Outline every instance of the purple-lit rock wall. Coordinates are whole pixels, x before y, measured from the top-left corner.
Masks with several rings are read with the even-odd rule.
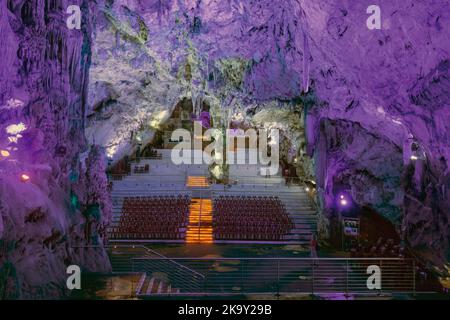
[[[364,24],[368,16],[364,11],[370,3],[366,1],[345,1],[325,3],[317,1],[303,5],[307,17],[311,42],[311,75],[312,87],[319,103],[308,112],[307,125],[310,153],[321,152],[322,163],[316,168],[320,173],[325,212],[335,207],[336,186],[346,186],[357,204],[370,206],[399,226],[404,239],[418,252],[439,264],[449,258],[449,242],[450,196],[449,192],[450,124],[450,93],[449,72],[450,44],[449,40],[449,1],[380,1],[382,29],[369,31]]]
[[[36,1],[0,1],[1,52],[0,75],[0,149],[4,151],[0,159],[0,271],[2,282],[2,298],[43,298],[60,297],[68,293],[66,285],[66,269],[70,264],[79,265],[84,271],[106,271],[110,269],[108,258],[102,247],[102,234],[110,214],[110,201],[107,195],[104,161],[95,146],[90,152],[84,137],[84,123],[87,95],[88,74],[90,63],[90,37],[92,20],[83,20],[82,30],[68,30],[66,23],[66,9],[69,4],[78,4],[87,18],[95,6],[91,1],[40,0]]]

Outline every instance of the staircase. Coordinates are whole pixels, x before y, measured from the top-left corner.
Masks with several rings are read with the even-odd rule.
[[[181,291],[186,292],[198,292],[202,287],[205,276],[187,265],[179,263],[178,261],[171,259],[147,247],[140,245],[118,245],[116,246],[111,246],[108,253],[112,267],[113,273],[141,273],[142,275],[138,284],[136,292],[138,295],[159,294],[175,294]]]
[[[206,177],[204,176],[188,176],[186,183],[186,186],[192,188],[204,188],[209,187],[209,183]]]
[[[213,243],[212,210],[212,199],[192,198],[189,213],[189,221],[186,233],[186,243],[190,244],[195,243],[204,244],[208,244]]]
[[[180,294],[180,288],[173,288],[171,285],[164,281],[155,277],[151,277],[147,276],[147,273],[143,273],[139,281],[136,291],[136,295],[139,297],[145,296],[160,295],[165,295]]]
[[[290,187],[291,192],[287,191],[277,195],[286,207],[286,209],[294,223],[294,227],[289,234],[285,236],[285,240],[292,240],[304,244],[309,244],[312,234],[314,234],[317,229],[317,216],[316,212],[310,203],[307,194],[301,188],[296,186],[297,187]]]

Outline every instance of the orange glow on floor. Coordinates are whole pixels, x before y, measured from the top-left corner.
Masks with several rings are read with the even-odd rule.
[[[207,178],[203,176],[189,176],[187,179],[186,185],[189,187],[209,187],[209,184]]]
[[[212,199],[205,199],[193,198],[191,201],[189,218],[189,222],[186,233],[186,243],[190,243],[207,244],[213,243],[212,213]]]

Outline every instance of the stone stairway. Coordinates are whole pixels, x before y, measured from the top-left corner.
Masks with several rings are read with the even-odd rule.
[[[212,203],[211,199],[205,199],[193,198],[191,201],[189,216],[189,222],[187,227],[186,236],[186,243],[190,243],[209,244],[213,242],[212,212]]]
[[[289,235],[285,236],[285,240],[292,240],[301,242],[303,244],[309,244],[311,237],[317,230],[317,215],[310,203],[307,194],[302,190],[298,190],[298,192],[287,192],[279,193],[278,196],[285,205],[286,209],[293,221],[295,227],[291,231]]]
[[[209,184],[207,178],[204,176],[188,176],[187,179],[186,186],[192,188],[202,188],[209,187]]]
[[[177,294],[181,293],[179,288],[174,288],[168,283],[158,278],[152,277],[147,276],[147,273],[143,273],[139,281],[136,291],[137,296],[165,295]]]

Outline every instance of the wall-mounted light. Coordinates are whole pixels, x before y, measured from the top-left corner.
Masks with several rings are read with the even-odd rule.
[[[23,174],[20,176],[20,180],[23,182],[28,182],[30,180],[30,176],[24,173],[25,174]]]
[[[0,154],[3,158],[4,156],[5,158],[10,156],[10,155],[9,151],[5,150],[0,150]]]
[[[349,206],[350,202],[350,198],[347,194],[343,193],[338,194],[337,203],[340,207],[344,208]]]

